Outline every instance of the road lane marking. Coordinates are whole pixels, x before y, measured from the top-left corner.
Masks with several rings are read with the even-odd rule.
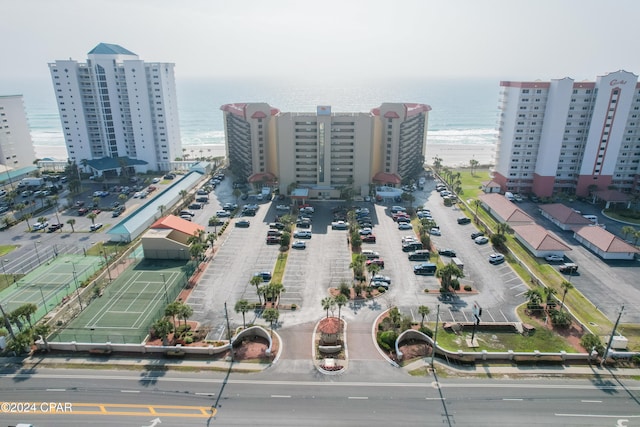
[[[581,400],[582,403],[602,403],[602,400]]]
[[[289,395],[271,395],[272,398],[291,398],[291,396]]]
[[[348,399],[355,400],[368,400],[368,397],[366,396],[349,396]]]
[[[504,398],[501,400],[506,401],[523,401],[523,399],[521,398]]]
[[[640,418],[640,415],[617,415],[595,414],[570,414],[556,413],[555,416],[562,417],[576,417],[599,418]]]
[[[60,389],[54,388],[50,389],[46,389],[46,391],[51,392],[65,392],[66,390],[67,389],[58,388]]]
[[[121,393],[140,393],[140,391],[138,390],[121,390]]]

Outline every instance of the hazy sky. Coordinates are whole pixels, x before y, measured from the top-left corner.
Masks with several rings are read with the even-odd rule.
[[[0,19],[0,38],[2,45],[0,80],[29,77],[49,79],[48,62],[69,58],[84,62],[88,51],[101,42],[118,44],[136,53],[143,61],[175,62],[177,78],[231,76],[291,78],[297,76],[318,79],[373,77],[485,77],[503,80],[529,80],[571,77],[581,81],[621,69],[639,74],[640,58],[637,48],[640,1],[634,0],[436,0],[322,0],[193,0],[10,0],[3,2]]]

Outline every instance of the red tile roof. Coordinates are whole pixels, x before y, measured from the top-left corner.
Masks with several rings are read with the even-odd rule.
[[[317,329],[322,333],[327,334],[338,334],[341,330],[341,320],[335,317],[329,317],[322,320],[321,321]]]
[[[628,243],[599,226],[585,226],[574,229],[575,234],[588,241],[602,251],[609,253],[636,253],[640,252],[637,248]]]
[[[538,251],[570,251],[572,249],[564,243],[562,239],[544,228],[536,224],[529,224],[525,225],[516,225],[511,227],[517,235],[523,240],[527,242],[532,248]]]
[[[373,177],[373,181],[376,182],[385,183],[396,184],[400,184],[402,180],[401,179],[397,174],[380,172]]]
[[[168,215],[168,216],[161,218],[151,225],[151,229],[171,229],[176,230],[189,235],[196,235],[200,230],[205,231],[205,228],[195,223],[188,221],[176,216],[172,215]]]
[[[564,205],[559,203],[554,203],[556,204],[541,205],[539,210],[546,212],[550,216],[558,220],[560,223],[565,224],[590,225],[592,222],[584,217],[579,213],[568,207]]]
[[[521,224],[532,223],[534,222],[533,218],[517,207],[514,203],[510,201],[503,195],[495,193],[490,193],[488,194],[480,194],[479,199],[492,210],[494,214],[499,216],[501,220],[510,224],[515,224],[519,223]]]

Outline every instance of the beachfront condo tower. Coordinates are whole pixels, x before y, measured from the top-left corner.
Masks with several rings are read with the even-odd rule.
[[[403,103],[385,103],[369,112],[341,113],[331,111],[331,106],[318,106],[315,112],[283,112],[264,103],[223,104],[226,145],[226,153],[230,167],[236,176],[255,185],[261,183],[278,188],[282,194],[291,194],[294,188],[303,191],[311,198],[339,198],[351,194],[356,196],[373,194],[371,185],[394,187],[417,178],[423,171],[429,107],[423,104]]]
[[[531,194],[541,197],[548,197],[561,193],[580,196],[591,196],[599,192],[612,191],[631,193],[638,191],[638,168],[640,164],[640,87],[637,76],[624,70],[597,77],[596,82],[578,81],[568,78],[548,81],[505,81],[501,82],[499,128],[495,170],[493,180],[500,185],[503,192]]]
[[[35,152],[24,107],[22,95],[12,95],[8,96],[0,96],[0,166],[0,171],[5,172],[24,168],[33,167],[33,163],[36,158]]]
[[[80,63],[74,60],[57,60],[49,66],[69,159],[88,168],[93,175],[120,176],[125,168],[130,171],[168,170],[170,162],[181,155],[181,145],[173,63],[143,62],[137,55],[118,45],[101,43],[89,52],[86,63]]]

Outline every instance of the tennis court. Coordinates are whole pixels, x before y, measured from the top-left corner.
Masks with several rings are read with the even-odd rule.
[[[128,269],[104,289],[100,297],[93,300],[83,311],[51,340],[58,341],[134,343],[142,343],[152,323],[163,315],[166,305],[174,300],[186,284],[187,279],[185,262],[141,260],[138,264]]]
[[[8,313],[25,304],[32,303],[39,308],[32,318],[34,324],[66,298],[75,293],[85,280],[92,276],[104,266],[104,259],[98,256],[68,255],[60,255],[47,263],[40,266],[5,289],[0,294],[0,302],[4,309]]]

